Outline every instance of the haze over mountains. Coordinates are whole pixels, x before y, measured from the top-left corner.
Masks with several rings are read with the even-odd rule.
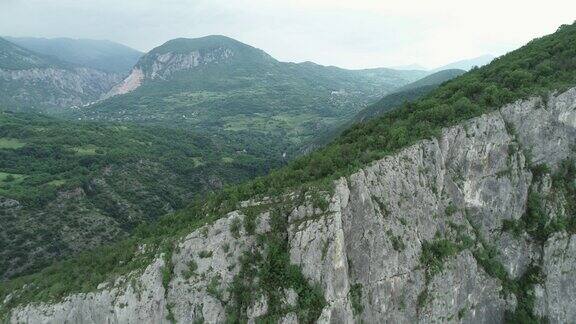
[[[19,46],[4,39],[0,38],[0,104],[2,110],[46,112],[51,113],[65,110],[71,107],[84,105],[97,100],[107,91],[121,80],[122,75],[117,73],[111,73],[80,65],[62,60],[53,56],[37,53]]]
[[[480,67],[490,63],[490,62],[496,58],[495,56],[487,54],[488,55],[483,55],[475,58],[467,59],[462,60],[455,62],[436,68],[430,71],[436,72],[444,70],[453,69],[458,69],[468,71],[475,67]]]
[[[436,68],[428,69],[423,66],[418,64],[414,64],[392,67],[393,69],[404,70],[422,70],[426,71],[435,72],[452,69],[457,69],[461,70],[468,71],[474,67],[480,67],[490,63],[496,57],[490,54],[487,54],[468,59],[465,59],[450,63]]]
[[[3,37],[8,41],[34,52],[49,56],[55,57],[63,61],[86,67],[113,73],[126,73],[131,70],[143,53],[121,44],[105,40],[76,39],[66,38],[53,38],[15,37]]]

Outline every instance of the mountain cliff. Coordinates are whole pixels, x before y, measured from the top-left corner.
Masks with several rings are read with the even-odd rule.
[[[15,111],[34,111],[53,112],[60,111],[73,106],[81,106],[97,100],[114,86],[121,78],[121,74],[109,73],[61,61],[53,57],[47,56],[33,52],[0,38],[0,109]]]
[[[576,217],[576,25],[570,25],[504,56],[444,84],[422,98],[348,130],[328,146],[296,160],[269,175],[198,200],[188,208],[161,218],[157,223],[142,227],[131,239],[55,264],[36,274],[11,281],[0,287],[1,312],[9,322],[67,321],[72,322],[257,322],[411,322],[530,323],[547,321],[560,323],[576,321],[574,240]]]

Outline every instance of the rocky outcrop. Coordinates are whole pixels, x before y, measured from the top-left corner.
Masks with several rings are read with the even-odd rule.
[[[576,266],[574,236],[565,228],[556,227],[543,235],[533,229],[525,215],[531,214],[537,203],[545,225],[567,216],[567,195],[556,187],[550,175],[562,168],[562,162],[573,155],[576,136],[576,88],[562,94],[516,102],[495,112],[447,129],[437,138],[426,140],[380,160],[335,183],[332,191],[314,195],[283,197],[256,203],[252,202],[179,240],[170,256],[159,255],[141,276],[136,273],[127,275],[93,293],[72,295],[55,304],[33,304],[16,307],[11,313],[11,322],[157,322],[173,320],[186,323],[203,320],[212,324],[240,314],[250,322],[273,313],[277,322],[296,323],[314,312],[310,305],[321,305],[316,321],[324,323],[392,323],[435,322],[498,323],[526,311],[559,323],[576,321],[576,309],[572,302],[575,298]],[[262,259],[278,250],[278,238],[286,244],[290,262],[297,267],[310,286],[291,289],[289,283],[280,282],[283,290],[265,286],[269,269]],[[250,298],[247,306],[245,296],[239,299],[238,284],[244,284]],[[164,286],[159,278],[164,269],[172,269]],[[310,287],[318,287],[322,300],[314,296]],[[545,162],[550,169],[533,167]],[[290,278],[299,278],[292,267]]]
[[[234,55],[234,51],[225,47],[221,47],[206,51],[193,51],[189,53],[176,53],[172,52],[164,53],[156,53],[152,54],[147,58],[151,63],[146,72],[146,77],[150,79],[164,79],[168,77],[172,74],[179,71],[191,69],[203,65],[213,63],[224,62]]]
[[[143,57],[137,65],[132,71],[130,75],[106,94],[105,98],[128,93],[135,90],[146,80],[166,80],[173,74],[180,71],[193,69],[199,66],[214,63],[224,62],[235,54],[230,48],[222,47],[206,51],[193,51],[189,53],[177,53],[173,52],[161,53],[150,53]]]
[[[0,92],[6,92],[7,100],[7,106],[11,105],[50,108],[69,108],[73,106],[82,106],[98,100],[121,80],[121,75],[82,67],[72,68],[47,67],[18,70],[0,70]]]
[[[138,88],[142,83],[144,78],[144,74],[140,68],[134,68],[128,77],[127,77],[119,84],[113,87],[103,98],[104,99],[117,95],[125,94],[130,92]]]

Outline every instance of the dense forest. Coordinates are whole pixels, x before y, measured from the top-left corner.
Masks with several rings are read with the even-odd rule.
[[[283,164],[281,151],[274,151],[271,142],[275,138],[239,133],[237,137],[214,135],[198,135],[189,131],[128,125],[109,125],[63,121],[40,115],[0,112],[0,197],[0,223],[5,230],[0,233],[0,277],[9,277],[36,269],[55,259],[123,238],[141,223],[153,221],[164,214],[185,207],[192,198],[210,190],[218,190],[225,184],[241,182],[266,173],[271,169]]]

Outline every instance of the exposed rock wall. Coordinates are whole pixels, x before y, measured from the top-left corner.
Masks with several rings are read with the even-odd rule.
[[[439,138],[423,141],[396,154],[377,161],[348,177],[336,181],[325,208],[315,207],[312,199],[305,199],[295,205],[287,215],[286,235],[291,263],[298,265],[309,282],[320,287],[326,301],[317,322],[346,323],[354,322],[381,323],[444,322],[499,323],[529,302],[535,314],[559,323],[576,321],[575,293],[576,271],[574,236],[561,229],[541,242],[525,231],[512,232],[504,230],[505,225],[517,223],[527,213],[529,197],[533,192],[544,197],[543,208],[551,221],[565,215],[566,198],[554,188],[549,174],[560,168],[560,163],[574,154],[576,139],[576,88],[546,100],[536,98],[511,104],[497,111],[445,130]],[[174,320],[187,323],[202,319],[209,323],[225,321],[229,307],[236,302],[228,289],[240,271],[239,259],[245,252],[262,250],[261,236],[271,231],[271,209],[259,206],[256,229],[252,232],[242,225],[247,214],[244,209],[229,214],[212,224],[199,229],[179,241],[170,260],[173,266],[172,276],[165,289],[159,277],[165,264],[161,255],[134,281],[119,279],[115,286],[107,286],[95,293],[74,295],[57,304],[26,305],[12,311],[11,322],[154,322]],[[245,312],[250,322],[267,313],[271,302],[262,294]],[[535,266],[542,271],[543,277],[527,290],[518,286]],[[298,313],[288,306],[278,322],[298,323]],[[287,305],[295,305],[299,292],[287,290],[282,301]],[[536,174],[532,165],[545,162],[552,171]],[[140,286],[140,294],[134,293],[134,286]]]
[[[32,107],[40,106],[44,107],[63,108],[85,105],[97,100],[121,80],[121,74],[109,73],[87,68],[72,68],[68,69],[58,68],[35,68],[23,70],[0,70],[0,92],[7,92],[0,95],[9,96],[8,103],[23,106],[28,105]]]
[[[227,60],[235,54],[232,50],[225,48],[218,48],[208,52],[193,51],[189,53],[176,53],[170,52],[161,54],[157,53],[147,54],[124,80],[109,91],[104,97],[107,98],[114,96],[128,93],[137,89],[146,80],[164,80],[168,78],[173,74],[180,71],[192,69],[205,64],[223,62]]]

